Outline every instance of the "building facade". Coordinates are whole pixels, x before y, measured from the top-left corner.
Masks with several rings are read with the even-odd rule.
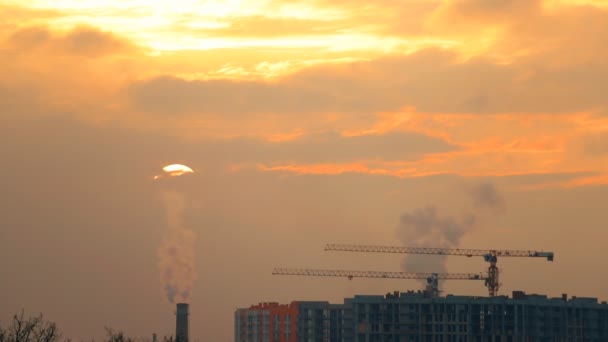
[[[298,309],[299,313],[297,318],[296,341],[300,342],[309,341],[339,342],[343,341],[343,328],[344,324],[343,317],[345,311],[345,304],[330,304],[327,302],[298,302]]]
[[[268,311],[268,319],[261,321],[247,318],[252,324],[243,322],[243,317],[251,316],[261,306],[254,306],[249,309],[239,309],[235,314],[235,342],[269,341],[386,342],[524,342],[533,341],[543,342],[570,341],[593,342],[608,341],[608,303],[598,303],[597,298],[580,298],[563,296],[558,298],[549,298],[543,295],[529,295],[519,291],[513,292],[513,296],[483,297],[459,296],[433,297],[424,292],[409,291],[378,296],[359,295],[345,300],[343,304],[330,304],[326,302],[293,302],[290,306],[290,334],[269,334],[276,327],[270,322],[286,322],[286,310],[276,318]],[[281,306],[273,302],[269,305]]]
[[[275,303],[261,303],[245,309],[236,309],[235,314],[235,342],[339,342],[343,341],[343,319],[344,305],[340,304],[331,304],[327,302],[317,302],[311,301],[299,302],[295,301],[286,305]]]
[[[297,325],[294,321],[298,316],[298,312],[297,301],[287,305],[281,305],[277,303],[261,303],[246,309],[237,309],[235,313],[235,341],[244,342],[296,342],[296,331]]]

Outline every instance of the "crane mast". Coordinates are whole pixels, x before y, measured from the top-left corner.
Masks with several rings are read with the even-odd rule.
[[[502,250],[480,249],[433,248],[419,247],[378,246],[370,245],[329,244],[326,244],[325,251],[357,252],[380,253],[417,254],[468,256],[466,257],[482,256],[486,262],[490,263],[487,276],[484,280],[490,296],[492,297],[497,295],[500,286],[499,277],[499,270],[496,265],[499,257],[532,257],[545,258],[549,261],[553,261],[555,253],[551,252],[528,250]]]

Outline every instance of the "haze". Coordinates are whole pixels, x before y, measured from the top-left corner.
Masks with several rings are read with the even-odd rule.
[[[501,259],[503,294],[517,289],[556,296],[562,293],[608,299],[608,276],[603,272],[608,216],[608,2],[601,0],[379,0],[371,2],[359,0],[157,1],[0,0],[0,313],[1,323],[22,309],[33,314],[41,312],[73,340],[100,339],[105,325],[142,338],[174,332],[174,305],[169,302],[161,283],[159,252],[171,215],[164,193],[180,194],[179,223],[197,238],[188,241],[195,267],[186,296],[191,306],[191,336],[201,341],[232,341],[234,309],[265,301],[324,300],[340,303],[345,296],[421,288],[416,281],[272,277],[273,267],[301,267],[390,271],[417,268],[422,271],[481,272],[487,266],[481,259],[442,259],[323,252],[324,243],[449,246],[468,248],[538,249],[555,251],[555,261]],[[197,173],[159,182],[151,179],[165,164],[186,164]],[[450,282],[441,285],[447,293],[487,295],[482,284]]]

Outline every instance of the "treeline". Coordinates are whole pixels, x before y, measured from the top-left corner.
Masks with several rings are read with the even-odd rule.
[[[9,324],[4,327],[0,321],[0,342],[72,342],[71,339],[62,339],[62,336],[55,322],[45,320],[42,314],[35,316],[30,316],[26,317],[23,311],[19,314],[15,314]],[[151,338],[133,338],[128,336],[122,331],[116,331],[110,328],[105,327],[106,334],[102,342],[150,342]],[[157,342],[174,342],[173,336],[164,336]]]

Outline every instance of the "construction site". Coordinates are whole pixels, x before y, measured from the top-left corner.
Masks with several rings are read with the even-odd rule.
[[[489,264],[487,271],[480,273],[424,273],[353,270],[274,268],[273,274],[279,276],[326,277],[395,279],[421,279],[427,281],[424,289],[404,291],[393,291],[383,295],[356,295],[334,305],[326,301],[294,301],[288,304],[266,302],[235,310],[234,316],[234,341],[239,342],[317,341],[340,342],[354,341],[359,342],[455,342],[608,341],[608,304],[595,298],[570,297],[566,294],[556,298],[550,298],[545,295],[527,294],[523,291],[514,291],[509,295],[499,294],[500,284],[500,272],[496,262],[502,257],[538,258],[553,262],[554,252],[527,250],[495,250],[406,247],[328,244],[324,250],[337,252],[415,254],[480,257]],[[442,295],[439,284],[443,280],[466,280],[480,282],[487,288],[488,296],[474,296]]]

